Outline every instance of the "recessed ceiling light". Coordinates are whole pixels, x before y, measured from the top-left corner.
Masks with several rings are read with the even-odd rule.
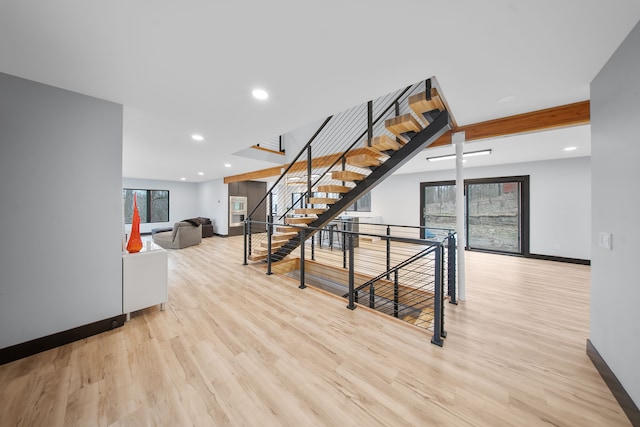
[[[265,90],[261,89],[254,89],[252,92],[253,97],[260,100],[266,100],[269,96],[269,95]]]
[[[497,103],[507,103],[512,101],[516,99],[516,96],[512,95],[507,95],[509,96],[505,96],[497,100]]]
[[[569,147],[564,148],[564,151],[573,151],[577,149],[577,147],[573,146]]]
[[[203,176],[204,174],[204,172],[198,172],[198,175]]]
[[[203,141],[204,139],[205,138],[201,135],[197,134],[192,134],[191,136],[193,140],[198,141]]]
[[[224,165],[225,167],[230,168],[232,165],[229,163],[225,163]]]
[[[186,177],[181,177],[180,179],[181,181],[185,181],[186,179]]]

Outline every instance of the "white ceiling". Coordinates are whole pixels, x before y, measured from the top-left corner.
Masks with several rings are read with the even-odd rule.
[[[458,124],[462,125],[589,99],[589,84],[640,18],[640,0],[468,0],[446,1],[414,0],[327,0],[319,2],[288,0],[225,2],[206,0],[175,1],[111,0],[0,0],[0,72],[6,73],[124,104],[123,176],[130,177],[198,182],[272,166],[269,162],[240,158],[232,153],[428,77],[436,76]],[[519,155],[541,155],[544,146],[557,153],[557,144],[566,145],[561,135],[588,141],[588,126],[567,134],[551,132],[499,140],[496,144],[507,147],[512,139],[528,149],[510,149]],[[272,95],[263,103],[252,98],[251,89],[261,86]],[[191,141],[190,134],[198,132],[206,138],[202,143]],[[404,168],[421,168],[422,155]],[[495,101],[509,95],[517,97],[507,104]],[[490,159],[499,158],[496,148]]]

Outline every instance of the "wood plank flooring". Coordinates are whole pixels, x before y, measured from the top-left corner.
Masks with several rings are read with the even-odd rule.
[[[629,422],[586,355],[584,342],[588,336],[589,267],[469,252],[467,259],[467,301],[457,306],[447,305],[445,325],[448,335],[443,348],[431,345],[429,332],[360,307],[353,311],[346,309],[346,301],[311,288],[300,290],[296,281],[276,275],[264,276],[262,265],[242,266],[241,237],[212,237],[197,246],[169,252],[169,302],[164,313],[155,307],[134,314],[125,327],[0,366],[0,426],[189,426],[466,426],[626,426]]]

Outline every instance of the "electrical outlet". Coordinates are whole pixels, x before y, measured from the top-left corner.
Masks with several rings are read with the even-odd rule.
[[[608,232],[600,232],[599,235],[599,246],[605,249],[610,250],[612,249],[612,234]]]

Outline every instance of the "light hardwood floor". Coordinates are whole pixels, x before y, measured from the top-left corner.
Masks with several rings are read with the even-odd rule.
[[[164,313],[154,307],[134,314],[124,327],[5,365],[0,366],[0,426],[133,426],[156,425],[179,426],[378,426],[467,426],[621,426],[630,424],[585,353],[585,341],[588,336],[589,267],[477,253],[467,253],[467,301],[458,306],[446,305],[446,328],[448,335],[443,348],[431,345],[429,332],[360,307],[350,312],[344,300],[310,288],[301,291],[293,279],[264,275],[262,266],[241,266],[241,238],[206,238],[201,245],[169,252],[169,302]]]

